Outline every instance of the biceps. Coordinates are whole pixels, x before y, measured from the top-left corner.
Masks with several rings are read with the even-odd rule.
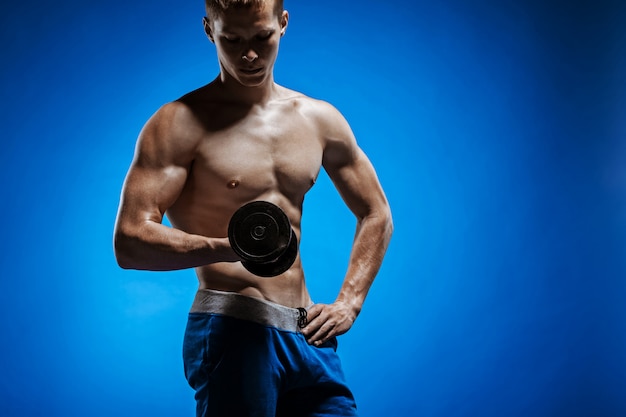
[[[338,191],[350,209],[357,217],[361,219],[370,215],[386,205],[386,200],[375,171],[367,156],[360,150],[351,162],[339,167],[326,167],[326,170]]]
[[[129,172],[124,187],[121,204],[120,216],[129,221],[134,222],[152,221],[161,222],[165,211],[175,202],[184,186],[188,173],[187,168],[176,166],[157,168],[150,168],[134,165]]]

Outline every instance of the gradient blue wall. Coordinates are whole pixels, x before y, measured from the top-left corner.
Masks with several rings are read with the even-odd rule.
[[[276,81],[335,104],[348,118],[360,142],[376,166],[394,211],[396,230],[388,256],[354,329],[340,339],[340,353],[363,416],[626,416],[626,323],[624,309],[626,290],[626,17],[621,2],[489,0],[475,1],[302,2],[286,0],[292,18],[276,69]],[[202,3],[173,1],[35,2],[3,4],[0,22],[2,56],[0,113],[3,243],[0,255],[0,416],[192,416],[193,396],[182,375],[181,342],[187,313],[196,285],[193,272],[158,273],[123,271],[116,266],[110,240],[121,186],[141,125],[159,106],[211,80],[218,72],[213,49],[201,31]],[[311,290],[317,302],[331,302],[340,286],[355,223],[325,176],[306,199],[302,251]]]

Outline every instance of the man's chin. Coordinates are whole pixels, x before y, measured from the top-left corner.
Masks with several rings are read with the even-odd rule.
[[[267,78],[264,72],[257,74],[252,75],[248,74],[238,74],[237,80],[238,80],[240,84],[246,87],[258,87],[262,85],[267,82]]]

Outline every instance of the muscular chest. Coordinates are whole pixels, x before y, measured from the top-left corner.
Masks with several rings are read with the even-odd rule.
[[[203,192],[211,193],[226,189],[244,194],[243,199],[252,198],[266,193],[277,192],[296,199],[303,197],[315,181],[320,170],[322,158],[322,147],[315,129],[304,119],[295,115],[288,117],[276,115],[252,115],[220,131],[208,134],[206,140],[202,141],[193,169],[193,175],[210,187]]]

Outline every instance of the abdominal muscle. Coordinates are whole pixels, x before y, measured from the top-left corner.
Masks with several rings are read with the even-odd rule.
[[[210,264],[195,268],[199,284],[199,289],[209,289],[234,292],[247,296],[261,299],[294,308],[308,306],[312,303],[305,282],[304,273],[299,252],[296,260],[289,270],[279,276],[266,278],[257,276],[246,270],[240,262],[223,262]],[[243,199],[233,198],[224,199],[220,198],[209,199],[213,204],[208,203],[206,195],[202,198],[188,194],[191,190],[185,190],[176,204],[168,210],[168,216],[173,226],[188,233],[211,237],[226,237],[230,218],[237,208],[250,201],[257,200],[270,201],[282,208],[291,220],[292,227],[300,242],[300,209],[295,207],[286,197],[275,192],[256,196],[245,195]]]
[[[247,296],[261,299],[294,308],[305,307],[312,303],[305,282],[304,276],[299,256],[290,270],[276,277],[264,278],[253,275],[242,266],[240,262],[230,263],[219,263],[196,268],[196,272],[199,282],[199,289],[209,289],[234,292]]]

